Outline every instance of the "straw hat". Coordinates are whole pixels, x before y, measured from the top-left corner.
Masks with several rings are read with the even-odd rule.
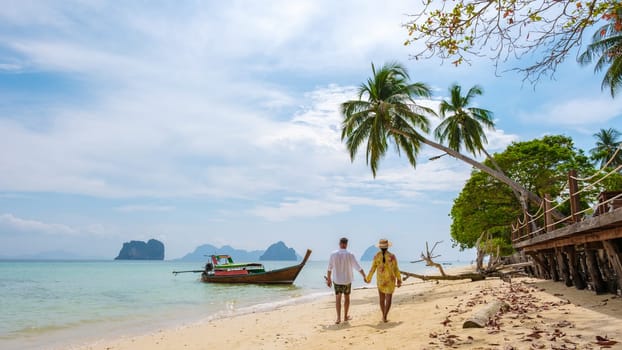
[[[386,239],[380,239],[377,245],[376,246],[381,249],[390,247],[393,244]]]

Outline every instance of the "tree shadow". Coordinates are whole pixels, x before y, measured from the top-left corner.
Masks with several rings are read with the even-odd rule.
[[[587,289],[579,290],[573,287],[567,287],[564,283],[547,280],[534,280],[530,281],[523,281],[524,285],[532,286],[536,288],[541,292],[554,296],[562,300],[566,300],[575,305],[596,312],[601,313],[614,318],[622,320],[622,298],[613,294],[597,294],[593,291]]]
[[[344,322],[339,323],[341,324],[323,325],[321,326],[323,331],[338,331],[348,329],[352,329],[364,327],[370,328],[378,330],[387,330],[401,325],[404,321],[392,321],[388,320],[390,321],[385,323],[386,322],[379,321],[378,323],[374,324],[369,323],[365,324],[360,324],[352,325],[350,321]]]

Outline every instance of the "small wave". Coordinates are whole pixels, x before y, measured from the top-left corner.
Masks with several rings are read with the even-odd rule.
[[[265,312],[274,310],[286,306],[299,304],[317,300],[327,296],[332,295],[332,292],[321,292],[311,293],[288,299],[264,303],[257,304],[236,309],[233,305],[226,310],[215,313],[199,321],[199,323],[205,323],[216,320],[248,314]]]

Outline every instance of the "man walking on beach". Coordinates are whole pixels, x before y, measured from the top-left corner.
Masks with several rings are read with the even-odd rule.
[[[348,239],[344,237],[339,240],[339,250],[334,251],[331,255],[329,261],[326,282],[329,288],[333,283],[336,297],[336,306],[337,318],[335,322],[338,325],[341,321],[341,304],[342,294],[344,297],[344,321],[348,321],[352,318],[348,315],[350,301],[351,285],[353,278],[353,269],[359,271],[365,281],[365,274],[363,270],[353,254],[347,250]]]

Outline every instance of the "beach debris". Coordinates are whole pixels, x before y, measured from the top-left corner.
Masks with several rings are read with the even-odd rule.
[[[495,320],[491,320],[493,316],[497,314],[497,312],[502,311],[509,309],[509,305],[505,302],[501,300],[497,299],[492,302],[485,305],[485,306],[474,311],[471,315],[463,324],[463,328],[483,328],[488,325],[499,328],[498,322]]]
[[[429,280],[437,282],[441,280],[452,280],[471,279],[471,281],[478,281],[483,280],[488,277],[497,277],[511,284],[510,276],[517,275],[526,275],[516,268],[522,268],[532,265],[532,262],[509,265],[504,265],[501,261],[498,254],[494,260],[491,256],[492,263],[489,262],[487,269],[477,267],[477,272],[457,274],[459,275],[450,275],[446,274],[441,264],[433,260],[441,255],[434,255],[434,250],[438,244],[444,241],[438,241],[433,246],[430,250],[426,241],[426,251],[421,253],[421,259],[413,261],[410,263],[425,262],[426,266],[435,267],[439,270],[440,275],[424,275],[413,273],[406,271],[400,271],[404,281],[411,276],[425,281]],[[509,272],[502,272],[501,268],[514,268]]]
[[[604,337],[600,336],[596,336],[596,344],[602,347],[609,348],[614,345],[618,343],[618,342],[608,338],[607,336]]]

